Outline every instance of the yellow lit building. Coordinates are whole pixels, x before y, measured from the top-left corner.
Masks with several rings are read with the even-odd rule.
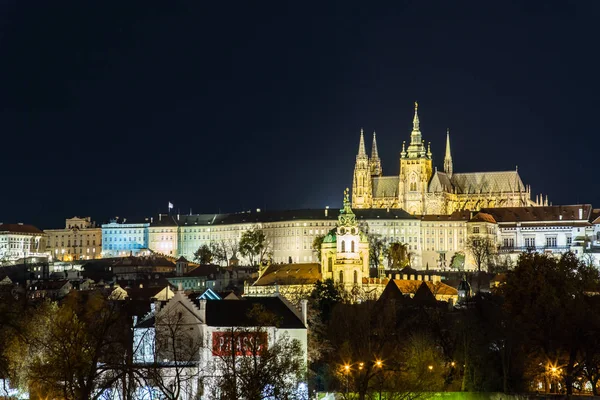
[[[100,227],[97,227],[90,217],[74,217],[66,220],[65,229],[51,229],[43,231],[47,234],[47,250],[54,260],[66,261],[83,260],[101,258],[102,246],[102,231]]]
[[[412,215],[433,214],[451,214],[456,211],[469,210],[478,210],[485,207],[515,207],[547,205],[548,200],[531,201],[530,187],[523,184],[517,169],[511,171],[460,173],[454,173],[450,145],[449,131],[446,140],[446,149],[442,172],[434,167],[430,143],[426,146],[421,134],[417,104],[415,102],[415,111],[409,147],[403,144],[400,154],[400,169],[398,175],[384,176],[381,161],[378,154],[376,137],[374,133],[371,158],[366,154],[364,136],[361,129],[359,148],[355,165],[352,192],[352,205],[354,209],[369,208],[402,208]]]

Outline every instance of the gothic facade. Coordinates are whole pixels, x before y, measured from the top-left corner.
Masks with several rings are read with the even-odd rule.
[[[374,132],[371,158],[367,154],[365,148],[364,134],[361,129],[359,147],[354,172],[352,191],[352,207],[357,209],[366,208],[401,208],[413,215],[434,214],[450,214],[456,211],[467,210],[477,210],[487,207],[515,207],[547,205],[548,200],[531,201],[530,186],[523,184],[517,169],[510,171],[462,173],[454,173],[451,153],[449,131],[446,138],[446,148],[443,171],[438,171],[433,165],[430,143],[426,146],[421,134],[417,103],[415,103],[415,111],[409,147],[403,143],[400,155],[400,169],[397,175],[383,176],[382,164],[378,154],[376,136]]]

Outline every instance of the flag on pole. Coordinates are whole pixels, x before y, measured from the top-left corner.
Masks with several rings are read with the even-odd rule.
[[[170,201],[168,204],[168,208],[171,209],[174,207],[172,203]]]

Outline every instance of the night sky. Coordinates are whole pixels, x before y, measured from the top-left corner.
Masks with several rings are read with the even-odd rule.
[[[369,153],[372,131],[376,130],[385,175],[398,174],[401,142],[410,138],[414,100],[418,101],[423,139],[431,141],[435,165],[442,169],[446,128],[450,127],[455,172],[513,170],[517,164],[523,181],[536,193],[547,193],[554,204],[591,203],[600,208],[600,187],[597,183],[600,97],[599,33],[600,1],[531,2],[527,1],[430,2],[426,1],[392,2],[393,6],[374,6],[369,2],[247,2],[157,1],[40,1],[0,0],[0,124],[2,180],[0,191],[0,221],[32,223],[42,228],[59,228],[70,215],[89,216],[101,224],[114,215],[135,219],[166,211],[170,200],[181,213],[229,212],[253,209],[339,207],[344,188],[350,186],[361,126],[365,131]]]

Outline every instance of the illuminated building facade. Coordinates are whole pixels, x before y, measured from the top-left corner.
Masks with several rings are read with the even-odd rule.
[[[446,140],[446,149],[442,172],[434,167],[430,143],[427,147],[421,135],[417,104],[415,102],[415,111],[412,131],[408,148],[403,144],[400,156],[400,170],[398,175],[384,176],[381,161],[378,154],[376,137],[374,133],[371,157],[366,154],[363,130],[361,130],[358,153],[356,157],[352,190],[352,205],[353,209],[368,208],[402,208],[412,215],[433,214],[451,214],[456,211],[469,210],[478,210],[485,207],[518,207],[542,205],[548,205],[548,200],[539,198],[533,203],[529,186],[524,185],[517,170],[496,172],[454,173],[449,131]]]
[[[46,234],[34,226],[20,223],[16,224],[2,224],[0,226],[0,262],[1,264],[19,261],[31,257],[46,257]]]
[[[139,223],[128,223],[124,219],[122,223],[115,219],[109,223],[102,225],[102,257],[120,257],[132,255],[142,255],[147,252],[148,246],[148,232],[149,222]]]
[[[94,222],[92,222],[90,217],[74,217],[66,220],[64,229],[52,229],[43,231],[47,234],[47,249],[53,260],[68,261],[83,260],[100,258],[102,251],[102,231],[100,227],[96,227]]]
[[[475,237],[488,236],[498,249],[498,263],[514,265],[521,253],[530,251],[548,254],[560,255],[568,251],[572,252],[585,262],[600,267],[600,210],[592,208],[590,204],[581,205],[482,209],[469,221],[467,235]],[[471,268],[475,267],[471,259]]]

